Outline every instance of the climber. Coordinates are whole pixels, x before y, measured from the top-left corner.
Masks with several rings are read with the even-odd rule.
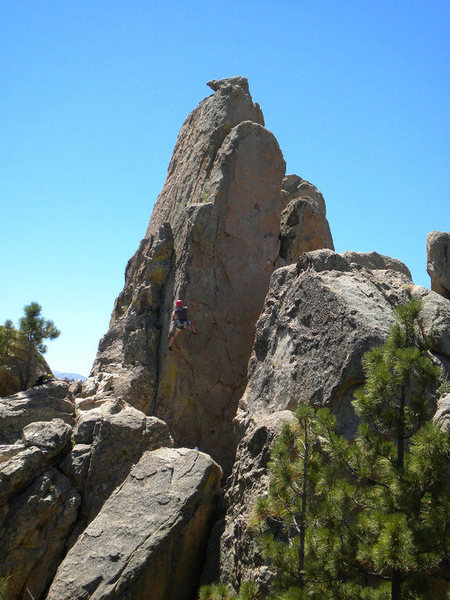
[[[192,322],[187,317],[187,306],[185,306],[182,300],[178,299],[176,302],[176,307],[173,312],[172,317],[175,321],[175,330],[169,342],[168,347],[169,350],[172,350],[172,344],[183,329],[190,329],[192,333],[196,335],[197,332]]]
[[[54,380],[54,376],[50,373],[46,374],[43,374],[38,377],[33,385],[33,387],[39,386],[50,382]]]

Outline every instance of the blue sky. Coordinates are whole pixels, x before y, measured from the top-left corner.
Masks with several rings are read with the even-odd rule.
[[[240,1],[44,0],[39,1],[1,0],[0,11],[2,38],[0,45],[0,254],[1,258],[0,321],[19,318],[25,305],[35,299],[63,333],[50,343],[46,358],[53,369],[88,374],[101,336],[106,332],[115,298],[123,287],[123,270],[145,232],[153,204],[163,184],[177,134],[187,114],[211,91],[205,84],[210,79],[238,75],[247,75],[254,100],[261,104],[267,127],[276,135],[287,163],[287,172],[295,172],[318,187],[324,195],[336,250],[377,251],[403,260],[411,270],[415,283],[430,286],[426,268],[426,234],[433,230],[450,231],[450,163],[449,138],[450,88],[450,2],[391,0]]]

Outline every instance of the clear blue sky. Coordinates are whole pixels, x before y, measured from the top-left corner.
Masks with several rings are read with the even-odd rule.
[[[88,374],[101,336],[106,332],[114,300],[123,286],[123,270],[145,232],[154,201],[162,187],[177,133],[188,113],[211,91],[204,84],[210,79],[242,74],[248,77],[253,97],[263,108],[267,127],[277,136],[290,172],[294,172],[314,183],[324,194],[336,250],[377,251],[403,260],[411,270],[416,283],[430,286],[426,268],[426,234],[432,230],[450,231],[449,73],[450,55],[450,3],[446,0],[380,0],[248,1],[38,0],[2,0],[0,4],[0,153],[1,263],[0,321],[20,318],[24,305],[35,299],[63,333],[51,343],[46,357],[53,369]]]

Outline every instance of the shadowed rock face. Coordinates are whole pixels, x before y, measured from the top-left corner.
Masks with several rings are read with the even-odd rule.
[[[296,261],[302,253],[327,248],[334,250],[334,246],[328,222],[326,216],[326,208],[323,196],[315,186],[298,176],[293,174],[284,177],[282,185],[280,236],[280,256],[276,266],[283,266]]]
[[[220,577],[237,585],[246,579],[257,580],[264,590],[268,575],[268,570],[260,567],[262,563],[254,537],[248,526],[249,513],[257,498],[267,490],[266,468],[272,444],[283,424],[293,417],[291,411],[301,402],[327,406],[335,413],[340,431],[351,438],[358,424],[351,405],[354,389],[363,382],[362,358],[367,349],[385,342],[394,319],[394,309],[412,297],[421,299],[423,306],[419,321],[424,337],[429,344],[433,361],[443,368],[443,379],[450,374],[450,304],[435,292],[412,284],[410,272],[401,261],[375,253],[344,252],[340,254],[324,249],[302,255],[296,264],[278,269],[274,272],[261,316],[257,324],[255,341],[248,368],[248,384],[241,400],[235,421],[240,437],[232,473],[227,485],[226,496],[227,513],[220,542]],[[440,400],[435,418],[443,427],[448,427],[448,394]]]
[[[84,396],[114,395],[167,422],[176,445],[196,446],[209,453],[229,472],[235,448],[232,424],[238,400],[245,386],[247,364],[253,341],[255,324],[262,306],[279,248],[280,193],[285,164],[275,137],[264,128],[261,110],[252,100],[245,77],[209,82],[215,93],[203,101],[188,117],[180,131],[164,187],[155,205],[145,239],[127,266],[125,287],[116,302],[109,331],[101,342],[90,380],[84,386]],[[187,330],[178,337],[171,353],[167,353],[167,343],[171,333],[174,302],[180,296],[189,307],[189,316],[201,334],[194,338]]]
[[[431,279],[431,289],[441,295],[446,299],[450,299],[450,233],[434,231],[428,234],[427,239],[427,271]]]
[[[278,269],[274,272],[261,316],[257,324],[255,341],[248,369],[248,384],[241,400],[235,423],[241,437],[226,494],[227,513],[224,532],[220,540],[221,572],[222,579],[236,584],[247,579],[257,579],[263,586],[267,570],[260,568],[261,562],[253,535],[248,528],[248,516],[257,497],[266,491],[266,469],[272,443],[283,425],[300,402],[329,406],[336,415],[341,431],[351,437],[358,424],[350,403],[354,389],[364,381],[361,360],[365,350],[385,341],[394,318],[394,306],[408,300],[408,291],[412,286],[409,270],[399,261],[375,253],[365,254],[350,252],[340,254],[324,249],[302,255],[297,263]]]

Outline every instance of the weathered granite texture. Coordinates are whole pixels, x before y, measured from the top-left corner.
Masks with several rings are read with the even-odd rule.
[[[446,431],[450,434],[450,393],[446,393],[440,397],[439,402],[438,400],[437,410],[433,418],[433,419],[442,429]]]
[[[85,383],[83,396],[101,401],[113,395],[167,422],[176,445],[201,448],[220,462],[226,473],[230,471],[235,448],[232,422],[240,395],[245,387],[247,364],[253,341],[255,324],[264,301],[274,264],[278,256],[281,184],[286,166],[274,136],[264,128],[261,110],[251,99],[246,78],[238,77],[209,83],[215,93],[204,100],[187,118],[179,134],[164,187],[155,205],[145,239],[127,266],[124,289],[116,302],[109,331],[100,343],[99,351],[90,379]],[[172,354],[166,351],[171,331],[174,302],[180,296],[189,307],[189,315],[200,332],[196,339],[184,331],[175,342]]]
[[[39,599],[51,580],[63,552],[65,541],[76,519],[80,498],[68,479],[59,472],[56,465],[69,450],[75,407],[69,384],[65,382],[53,382],[0,400],[0,577],[8,577],[7,600],[17,600],[30,597],[27,588]]]
[[[30,592],[36,600],[41,600],[66,550],[94,517],[114,490],[123,483],[132,468],[146,451],[173,444],[166,424],[154,417],[150,417],[122,401],[113,398],[105,402],[89,404],[82,397],[75,399],[70,391],[78,386],[64,382],[57,381],[0,400],[0,430],[3,442],[0,448],[0,577],[8,578],[6,600],[30,599]],[[126,514],[127,506],[126,501],[121,509]]]
[[[140,600],[147,598],[154,600],[191,600],[198,580],[206,542],[205,535],[222,474],[220,467],[206,455],[194,450],[165,448],[144,454],[124,482],[105,503],[100,512],[71,549],[60,566],[47,596],[47,600],[105,600],[114,598]]]
[[[22,390],[27,389],[32,386],[39,376],[51,373],[51,370],[43,355],[39,353],[35,347],[32,351],[29,377],[27,381],[27,353],[23,346],[18,346],[14,352],[14,360],[9,361],[6,369],[0,361],[0,397],[15,394]]]
[[[128,475],[132,466],[138,462],[144,451],[173,445],[167,425],[155,417],[148,417],[140,411],[121,401],[112,399],[91,410],[80,410],[73,436],[74,445],[70,453],[61,464],[61,469],[73,482],[82,497],[81,512],[77,526],[76,534],[94,518],[112,492],[121,484]]]
[[[266,574],[258,554],[254,538],[248,528],[248,516],[257,496],[266,491],[266,467],[272,443],[284,422],[290,418],[292,410],[301,402],[326,405],[336,414],[341,431],[350,437],[355,431],[358,422],[350,404],[354,390],[363,380],[361,360],[365,351],[386,339],[393,320],[395,305],[409,300],[412,283],[409,271],[401,262],[375,253],[363,254],[351,252],[337,254],[327,248],[302,255],[296,264],[280,268],[273,273],[270,287],[261,316],[257,324],[255,341],[248,371],[248,384],[240,402],[235,422],[240,438],[234,466],[226,491],[226,520],[220,542],[220,576],[238,587],[240,582],[250,578],[263,582]]]
[[[326,216],[326,208],[323,196],[315,186],[298,176],[291,173],[283,179],[281,197],[280,242],[280,257],[277,262],[277,266],[283,266],[296,261],[302,253],[325,248],[335,250],[330,229]]]
[[[29,600],[33,596],[36,600],[42,598],[64,553],[65,542],[70,531],[76,520],[80,497],[67,478],[56,468],[52,467],[33,479],[32,483],[10,502],[0,533],[0,576],[7,577],[8,589],[6,600]]]
[[[54,382],[33,388],[1,399],[0,406],[0,444],[11,444],[21,439],[23,427],[36,421],[50,421],[55,418],[59,418],[73,426],[75,415],[75,404],[70,390],[71,384],[65,381],[54,381]]]

